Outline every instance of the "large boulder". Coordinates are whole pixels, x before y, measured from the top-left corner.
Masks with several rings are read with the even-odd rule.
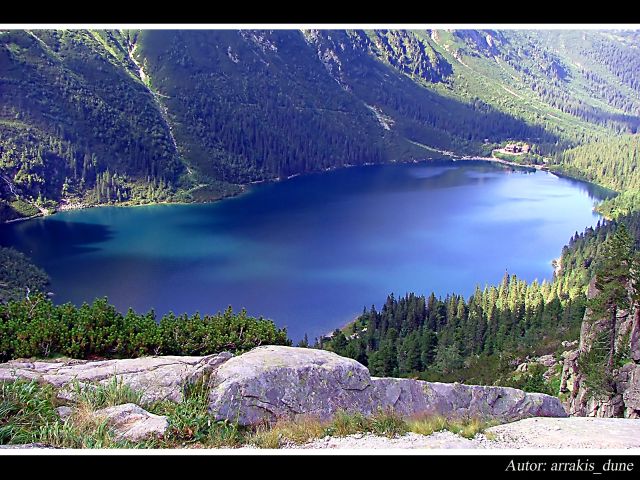
[[[229,360],[215,370],[210,379],[209,410],[220,420],[224,419],[248,425],[274,421],[280,418],[293,418],[301,416],[312,416],[326,420],[340,410],[370,415],[380,410],[390,409],[403,416],[440,415],[448,417],[477,417],[502,421],[510,421],[533,416],[567,416],[557,398],[541,394],[528,394],[514,388],[474,386],[459,384],[433,383],[409,379],[379,378],[371,377],[367,368],[354,360],[342,357],[327,351],[276,346],[264,346]]]
[[[66,396],[71,400],[70,389],[75,383],[83,386],[95,384],[107,384],[115,378],[121,383],[142,394],[142,402],[147,403],[163,400],[182,402],[184,385],[199,379],[206,373],[213,371],[217,366],[232,357],[231,353],[224,352],[219,354],[206,356],[169,356],[97,361],[77,360],[39,361],[11,361],[0,365],[0,381],[11,381],[17,379],[35,380],[42,383],[47,383],[62,389],[61,394]]]
[[[226,368],[218,368],[210,378],[209,410],[219,419],[229,419],[244,424],[255,424],[265,420],[273,420],[294,415],[310,414],[325,418],[340,409],[353,410],[364,408],[363,413],[371,413],[372,398],[369,402],[357,400],[370,398],[372,394],[371,379],[367,368],[354,360],[341,357],[333,353],[321,350],[287,347],[266,346],[256,348],[247,353],[233,358],[226,362]]]

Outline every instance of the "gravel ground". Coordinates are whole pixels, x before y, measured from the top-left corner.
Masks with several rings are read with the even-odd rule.
[[[325,437],[300,446],[292,446],[288,448],[320,449],[331,448],[360,449],[495,449],[545,448],[556,449],[562,448],[640,449],[640,419],[590,418],[532,418],[498,426],[488,429],[490,440],[483,434],[476,435],[473,439],[467,439],[447,431],[439,432],[426,436],[413,433],[391,439],[371,434],[358,434],[345,437]]]
[[[487,430],[495,435],[498,441],[509,444],[511,448],[581,448],[640,449],[640,419],[608,418],[577,417],[569,418],[540,418],[536,417],[494,427]]]
[[[447,431],[433,433],[428,436],[412,433],[394,438],[389,438],[372,434],[357,434],[344,437],[327,437],[299,446],[293,446],[290,448],[316,449],[333,448],[360,449],[448,449],[491,448],[491,442],[482,435],[477,435],[472,441]]]

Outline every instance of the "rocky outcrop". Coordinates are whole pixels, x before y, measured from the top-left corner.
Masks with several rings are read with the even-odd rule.
[[[105,384],[113,381],[114,377],[120,382],[134,390],[142,393],[142,400],[147,403],[163,400],[178,402],[182,401],[183,389],[186,384],[200,378],[206,373],[210,372],[233,355],[225,352],[220,354],[205,356],[170,356],[98,361],[75,360],[41,361],[12,361],[0,365],[0,381],[12,380],[17,378],[31,379],[50,384],[61,389],[60,395],[66,400],[73,400],[71,388],[75,383],[82,387],[93,384]]]
[[[574,416],[640,418],[640,310],[636,307],[629,311],[619,310],[616,320],[616,351],[629,351],[629,363],[613,371],[613,393],[607,396],[594,395],[586,385],[584,375],[580,369],[579,360],[581,355],[588,352],[598,334],[608,327],[609,319],[592,318],[592,312],[587,308],[581,328],[580,341],[577,349],[564,353],[560,392],[566,396],[565,406],[570,414]],[[589,285],[587,297],[592,298],[598,293],[593,279]]]
[[[499,421],[510,421],[533,416],[567,416],[558,399],[542,394],[528,394],[516,389],[501,387],[472,386],[460,384],[433,383],[409,379],[381,378],[371,377],[367,368],[357,362],[326,351],[274,346],[265,346],[231,359],[220,366],[212,375],[208,409],[219,419],[229,419],[245,425],[301,416],[312,416],[323,419],[330,418],[336,411],[359,412],[369,415],[381,410],[391,409],[404,416],[427,415],[431,414],[449,417],[478,417],[495,419]]]
[[[92,414],[98,419],[106,419],[107,423],[113,430],[115,434],[115,438],[119,440],[139,441],[152,438],[159,438],[163,436],[168,427],[168,422],[167,417],[153,414],[148,412],[137,405],[130,403],[129,403],[101,409]]]
[[[640,365],[636,364],[627,364],[620,369],[617,378],[617,382],[619,391],[622,392],[622,400],[624,404],[626,416],[630,418],[640,418]]]
[[[554,377],[558,375],[558,367],[561,363],[561,361],[556,359],[554,355],[549,354],[531,358],[527,357],[524,362],[520,363],[516,369],[516,373],[525,373],[530,371],[532,366],[539,365],[547,369],[542,374],[545,381],[549,382]],[[563,346],[571,344],[568,342],[563,342]]]
[[[511,421],[533,416],[567,416],[556,397],[508,388],[436,383],[407,379],[371,377],[367,368],[354,360],[321,350],[276,346],[264,346],[235,357],[227,353],[202,357],[151,357],[125,360],[91,361],[69,360],[48,362],[13,361],[0,365],[0,380],[31,379],[52,384],[73,404],[68,387],[78,382],[87,387],[108,383],[115,377],[131,388],[143,393],[142,402],[168,400],[181,403],[185,386],[209,374],[209,410],[217,419],[252,425],[284,418],[307,416],[328,419],[338,411],[357,412],[369,415],[381,410],[391,410],[403,416],[438,415],[449,417],[478,417],[500,421]],[[135,439],[163,433],[166,419],[149,414],[137,405],[127,404],[100,411],[123,438]],[[58,411],[61,417],[69,416],[71,411]]]

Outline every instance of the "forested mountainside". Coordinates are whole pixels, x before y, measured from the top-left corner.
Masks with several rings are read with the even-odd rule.
[[[612,218],[628,214],[640,208],[640,135],[621,135],[578,146],[558,153],[554,160],[554,167],[557,171],[598,184],[621,193],[615,197],[607,200],[598,206],[598,210],[606,216]]]
[[[231,31],[194,31],[37,30],[0,32],[0,214],[3,220],[31,215],[67,203],[95,204],[117,202],[202,201],[236,193],[244,183],[347,165],[438,157],[439,151],[487,155],[494,147],[513,140],[531,142],[535,153],[549,156],[580,144],[602,141],[615,134],[635,134],[639,122],[640,88],[634,74],[640,61],[635,32],[561,31],[329,31],[325,30]],[[587,166],[575,161],[576,174],[588,176]],[[614,178],[607,170],[605,183]]]
[[[528,283],[506,273],[500,285],[480,287],[467,299],[455,293],[442,298],[409,294],[399,298],[389,295],[381,308],[365,308],[361,316],[343,330],[335,330],[331,337],[321,338],[316,346],[353,358],[368,366],[373,375],[416,376],[430,380],[486,384],[495,382],[508,384],[518,358],[558,353],[562,342],[578,339],[586,305],[586,286],[593,277],[605,242],[622,222],[636,239],[635,249],[640,252],[640,214],[636,212],[615,222],[603,222],[581,234],[575,234],[564,248],[552,282]],[[554,391],[540,379],[536,387],[557,395],[557,384]]]
[[[43,270],[32,263],[28,257],[12,248],[8,248],[0,247],[0,304],[10,301],[23,299],[31,293],[41,292],[45,292],[49,284],[50,280],[47,274]]]

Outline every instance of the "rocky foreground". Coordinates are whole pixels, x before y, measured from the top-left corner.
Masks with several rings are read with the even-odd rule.
[[[565,417],[566,413],[557,398],[537,393],[527,393],[513,388],[436,383],[407,379],[371,377],[367,368],[355,361],[327,351],[279,346],[263,346],[236,357],[228,353],[199,357],[150,357],[131,359],[96,361],[69,360],[55,361],[13,361],[0,365],[0,381],[32,379],[58,387],[58,398],[73,406],[73,387],[89,387],[93,384],[106,384],[115,378],[142,394],[142,400],[147,403],[163,400],[181,403],[185,386],[207,376],[209,392],[209,410],[217,420],[228,420],[244,426],[307,415],[326,420],[339,410],[369,415],[381,410],[391,409],[402,416],[423,415],[440,415],[446,417],[474,417],[504,422],[530,417]]]
[[[640,448],[640,420],[609,418],[569,418],[559,400],[551,396],[502,387],[439,383],[405,379],[371,377],[367,368],[355,361],[327,351],[277,346],[262,346],[240,356],[224,353],[202,357],[172,356],[96,361],[61,359],[53,361],[18,360],[0,364],[0,381],[33,380],[54,386],[60,405],[58,412],[62,420],[74,413],[78,388],[93,388],[116,380],[141,394],[139,404],[127,403],[98,410],[92,414],[106,419],[118,438],[134,442],[164,435],[168,427],[168,418],[148,412],[140,406],[160,401],[183,403],[186,386],[202,380],[206,384],[208,411],[214,418],[248,426],[281,420],[309,417],[328,420],[338,411],[357,412],[368,415],[387,408],[404,417],[437,416],[452,418],[477,418],[502,424],[491,428],[469,440],[448,431],[440,431],[427,436],[414,433],[388,438],[365,433],[341,437],[328,436],[300,445],[283,445],[284,448],[411,448],[444,449],[461,448]],[[36,444],[30,447],[41,448],[45,446]]]

